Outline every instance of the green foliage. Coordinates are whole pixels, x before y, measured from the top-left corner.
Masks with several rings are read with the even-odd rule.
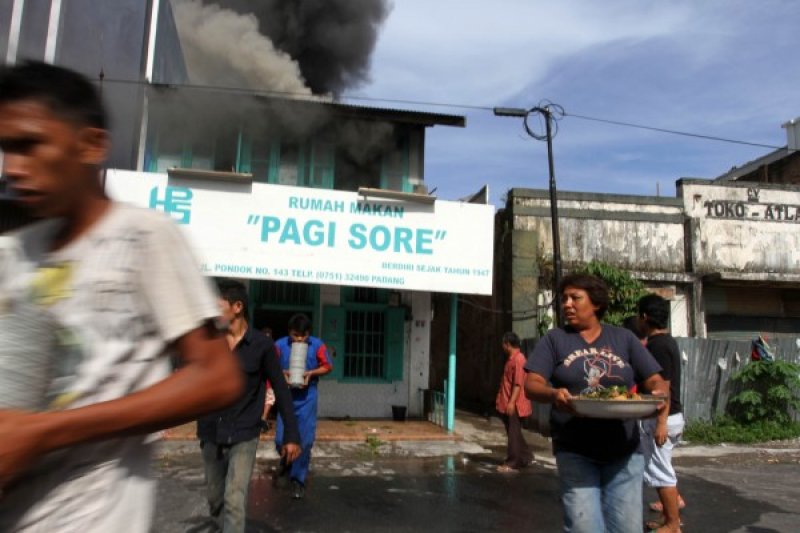
[[[697,421],[688,423],[683,434],[683,439],[692,443],[712,444],[731,443],[749,444],[770,441],[792,439],[800,437],[800,424],[795,422],[787,423],[779,423],[771,421],[760,421],[749,424],[741,424],[729,417],[723,416],[713,422],[703,421]]]
[[[632,277],[627,271],[601,261],[591,261],[582,268],[578,272],[592,275],[603,279],[609,288],[610,303],[603,321],[613,325],[621,325],[625,318],[632,315],[638,315],[637,303],[640,298],[648,293],[644,284]]]
[[[367,435],[366,440],[366,444],[368,449],[372,455],[378,455],[380,446],[384,443],[380,438],[374,435]]]
[[[751,361],[730,378],[739,392],[729,400],[728,411],[733,420],[744,425],[765,422],[773,422],[779,424],[788,424],[792,422],[792,412],[800,411],[800,365],[780,360],[773,361]]]
[[[537,329],[539,337],[543,337],[551,327],[553,322],[552,318],[546,314],[542,314],[537,324]]]
[[[728,401],[728,414],[717,418],[712,422],[701,421],[688,424],[683,437],[690,442],[717,444],[725,442],[736,443],[753,443],[789,439],[800,437],[800,424],[792,419],[792,412],[800,412],[800,365],[780,360],[773,361],[751,361],[730,378],[738,392]]]

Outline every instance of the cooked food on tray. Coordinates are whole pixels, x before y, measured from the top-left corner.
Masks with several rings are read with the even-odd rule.
[[[622,400],[639,400],[643,398],[638,393],[629,391],[627,387],[614,385],[610,387],[596,389],[587,393],[581,393],[579,397],[586,399]]]

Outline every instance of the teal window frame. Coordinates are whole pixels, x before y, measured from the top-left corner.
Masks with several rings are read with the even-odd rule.
[[[320,308],[320,286],[317,284],[308,284],[311,292],[311,298],[309,302],[295,303],[279,303],[272,301],[264,301],[262,300],[260,291],[254,287],[255,284],[268,283],[294,283],[290,282],[267,280],[251,280],[248,292],[248,304],[250,311],[250,321],[253,322],[255,310],[268,308],[268,309],[280,311],[293,311],[297,313],[305,313],[311,315],[313,324],[313,331],[320,331],[320,313],[318,312]],[[257,298],[262,301],[256,302]]]
[[[392,151],[384,154],[381,158],[381,170],[380,183],[382,189],[392,189],[391,183],[392,177],[391,173],[397,171],[391,168],[389,157],[400,156],[400,180],[402,192],[412,192],[413,188],[409,180],[410,170],[410,134],[408,130],[403,130],[398,133],[399,136]]]
[[[319,140],[313,140],[296,144],[297,150],[297,183],[293,186],[333,190],[335,180],[335,144]],[[256,142],[256,138],[245,132],[241,132],[238,147],[238,156],[241,163],[240,172],[252,172],[254,161],[266,164],[267,170],[266,175],[254,175],[254,181],[280,185],[281,154],[290,143],[277,138],[268,141],[261,138],[261,142]],[[254,153],[254,145],[269,146],[269,154]],[[320,149],[328,150],[324,156],[319,154]],[[322,162],[318,162],[321,157],[326,159]]]
[[[323,310],[322,325],[323,340],[336,351],[337,357],[331,377],[343,383],[389,383],[403,380],[405,365],[405,308],[388,306],[389,291],[385,289],[376,289],[380,292],[376,303],[354,302],[353,297],[357,287],[341,287],[340,292],[340,306],[325,306]],[[347,317],[349,312],[378,312],[383,314],[384,329],[381,333],[383,337],[383,375],[379,377],[345,376],[345,369],[347,365]]]
[[[251,164],[251,144],[250,140],[244,133],[243,129],[240,127],[237,134],[236,149],[234,168],[235,172],[250,172]],[[150,172],[158,172],[158,163],[161,155],[160,150],[161,131],[157,130],[154,136],[145,171]],[[194,148],[193,144],[184,135],[181,140],[180,165],[181,168],[194,168]],[[216,166],[217,148],[220,139],[215,139],[209,143],[211,147],[210,160],[210,165],[212,169]]]

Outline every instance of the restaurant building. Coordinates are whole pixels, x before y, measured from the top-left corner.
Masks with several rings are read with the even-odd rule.
[[[234,277],[247,281],[250,295],[251,325],[260,329],[269,327],[276,338],[286,333],[288,318],[301,311],[312,319],[315,332],[333,351],[335,371],[321,381],[320,417],[391,417],[393,406],[406,407],[409,416],[424,416],[425,394],[434,385],[430,381],[432,301],[433,292],[491,294],[493,207],[438,199],[428,194],[424,174],[426,128],[465,126],[464,116],[359,106],[313,96],[297,98],[263,92],[191,85],[169,1],[79,2],[0,0],[0,52],[8,64],[27,59],[43,60],[78,70],[97,82],[111,113],[113,151],[102,179],[112,198],[167,212],[185,230],[208,277]]]

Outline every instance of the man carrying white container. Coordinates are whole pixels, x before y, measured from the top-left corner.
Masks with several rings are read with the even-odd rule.
[[[306,479],[310,464],[311,454],[316,432],[318,395],[317,384],[320,377],[331,372],[333,367],[327,348],[321,339],[311,336],[311,321],[305,314],[297,314],[290,319],[288,325],[289,335],[276,342],[281,367],[284,371],[291,389],[295,414],[299,423],[302,453],[290,466],[283,461],[278,476],[278,480],[287,475],[291,481],[293,498],[300,499],[304,497]],[[276,446],[280,449],[284,442],[284,419],[279,415],[276,427]]]

